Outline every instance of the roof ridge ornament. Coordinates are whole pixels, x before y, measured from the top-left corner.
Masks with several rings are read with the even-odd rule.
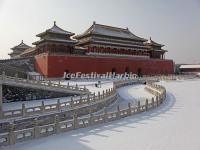
[[[93,21],[93,25],[97,24],[96,23],[96,21]]]
[[[54,26],[56,26],[56,21],[54,21]]]

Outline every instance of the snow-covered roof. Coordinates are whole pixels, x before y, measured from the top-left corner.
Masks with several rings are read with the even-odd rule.
[[[83,34],[75,36],[75,38],[79,39],[87,35],[92,34],[96,34],[106,36],[116,37],[120,38],[131,39],[142,41],[147,41],[146,39],[142,38],[139,37],[130,32],[128,28],[124,29],[125,28],[120,28],[106,25],[98,24],[97,24],[94,22],[92,26],[86,31]]]
[[[66,35],[70,36],[74,35],[74,33],[64,30],[57,26],[55,21],[54,20],[54,24],[52,28],[46,30],[46,31],[39,34],[36,36],[40,37],[46,34],[47,33],[52,33]]]
[[[36,50],[36,47],[32,47],[28,49],[27,49],[23,52],[19,55],[21,55],[25,54],[30,53]]]
[[[42,42],[48,41],[55,42],[69,43],[76,44],[77,42],[78,41],[74,40],[69,39],[71,40],[67,39],[53,38],[49,38],[47,39],[42,39],[33,43],[33,45],[36,45]]]
[[[29,46],[23,42],[23,39],[22,41],[19,45],[15,46],[12,48],[11,49],[15,51],[18,50],[27,49],[32,47],[30,46]]]
[[[200,64],[195,64],[193,65],[182,65],[178,68],[183,69],[194,69],[192,68],[197,69],[195,68],[199,69],[200,69]]]
[[[147,45],[151,45],[163,47],[165,45],[161,44],[160,44],[152,40],[151,37],[150,38],[146,43]]]

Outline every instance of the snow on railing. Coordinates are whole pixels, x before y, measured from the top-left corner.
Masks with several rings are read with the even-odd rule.
[[[20,130],[15,130],[15,126],[11,123],[9,126],[9,132],[0,134],[0,146],[3,146],[15,144],[15,143],[41,137],[48,136],[52,134],[56,134],[73,130],[86,127],[100,124],[113,121],[116,120],[142,112],[144,112],[159,106],[165,99],[166,95],[166,91],[165,88],[159,85],[151,84],[148,83],[146,87],[148,91],[156,96],[156,99],[152,98],[151,100],[146,99],[145,104],[141,105],[139,100],[137,106],[132,107],[130,103],[128,104],[128,108],[121,110],[118,104],[117,111],[111,112],[107,112],[107,110],[105,107],[102,114],[98,115],[91,113],[85,117],[78,117],[77,113],[74,113],[73,117],[74,118],[70,120],[60,121],[59,115],[55,115],[54,119],[54,123],[49,124],[45,125],[39,125],[39,120],[35,119],[34,122],[34,127],[26,129]]]
[[[58,84],[54,83],[53,84],[50,80],[47,82],[42,81],[34,80],[19,78],[16,75],[15,77],[7,76],[3,73],[4,74],[0,75],[0,80],[2,80],[2,82],[13,82],[17,84],[29,84],[30,86],[33,85],[31,86],[36,86],[45,88],[60,89],[62,92],[66,90],[70,90],[80,92],[78,91],[83,92],[89,92],[87,88],[86,90],[86,87],[78,87],[78,85],[74,86],[68,85],[70,84],[66,85],[61,85],[60,82]]]
[[[53,104],[45,105],[43,100],[40,106],[30,107],[26,108],[24,103],[23,105],[22,103],[22,108],[20,109],[4,111],[2,111],[1,118],[1,119],[5,119],[19,117],[25,117],[29,116],[29,117],[36,114],[42,114],[50,112],[59,112],[60,110],[65,111],[67,111],[77,109],[84,106],[90,107],[91,106],[98,103],[105,103],[105,102],[110,100],[112,97],[116,96],[116,90],[114,88],[108,89],[107,89],[100,94],[100,92],[98,92],[98,95],[92,94],[94,95],[89,95],[89,94],[85,97],[80,96],[80,99],[73,100],[75,99],[72,97],[71,96],[71,100],[66,102],[60,102],[60,99],[58,99],[56,104]]]

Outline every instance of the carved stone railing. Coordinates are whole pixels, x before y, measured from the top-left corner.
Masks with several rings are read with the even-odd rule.
[[[48,82],[42,81],[34,80],[19,78],[18,79],[17,75],[14,77],[6,76],[4,72],[1,76],[0,74],[0,84],[13,85],[21,87],[26,87],[30,88],[39,89],[50,91],[52,91],[64,93],[70,93],[81,94],[85,94],[89,93],[89,90],[84,87],[79,87],[78,85],[74,86],[69,85],[64,85],[60,84],[60,81],[57,85],[57,83],[53,83],[49,80]]]
[[[100,124],[113,121],[118,120],[125,117],[140,113],[157,107],[162,103],[166,96],[166,92],[165,88],[159,85],[151,84],[147,84],[146,89],[148,91],[156,96],[156,99],[152,98],[153,99],[146,99],[145,104],[141,105],[140,101],[139,100],[137,106],[133,106],[129,103],[127,108],[125,109],[120,109],[119,105],[116,110],[118,111],[111,112],[107,112],[106,108],[104,108],[104,110],[102,114],[97,115],[90,113],[91,114],[84,117],[80,117],[75,113],[74,112],[73,119],[69,120],[60,121],[59,115],[55,115],[53,123],[52,123],[45,125],[39,125],[39,120],[35,119],[33,123],[35,125],[32,127],[27,129],[19,130],[15,130],[15,127],[13,123],[9,124],[9,132],[4,133],[0,134],[0,146],[3,146],[15,144],[15,143],[28,140],[51,135],[52,134],[56,134],[73,130]]]
[[[69,111],[74,109],[78,109],[78,108],[87,106],[88,107],[93,105],[96,103],[102,103],[110,100],[107,98],[109,98],[113,96],[116,96],[116,90],[112,88],[104,91],[103,91],[101,95],[99,91],[98,94],[99,95],[92,94],[94,95],[88,95],[84,97],[80,96],[80,98],[78,99],[74,99],[74,97],[71,97],[71,100],[64,102],[60,102],[60,99],[58,99],[56,104],[51,104],[45,105],[43,100],[40,106],[30,107],[28,107],[26,108],[25,104],[22,104],[22,107],[19,109],[3,111],[2,112],[0,117],[1,117],[0,119],[5,119],[19,117],[29,117],[35,115],[40,115],[51,112],[58,112],[62,110],[63,111]]]

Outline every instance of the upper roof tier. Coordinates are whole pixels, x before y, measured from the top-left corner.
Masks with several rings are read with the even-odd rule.
[[[67,31],[64,30],[57,26],[55,21],[54,20],[54,24],[52,28],[48,29],[44,32],[41,33],[35,36],[40,37],[41,37],[46,34],[48,33],[59,34],[69,36],[73,36],[74,34],[74,33]]]
[[[92,34],[96,35],[100,35],[112,37],[119,38],[135,40],[139,41],[143,41],[143,42],[147,41],[146,39],[142,38],[139,37],[130,32],[128,28],[125,29],[123,28],[114,27],[106,25],[98,24],[97,24],[94,22],[92,26],[82,34],[76,36],[73,38],[79,39]]]
[[[16,50],[24,50],[32,47],[30,46],[29,46],[23,42],[23,39],[22,41],[19,45],[15,46],[12,48],[11,49],[15,51]]]
[[[146,43],[148,45],[156,46],[161,47],[165,46],[166,45],[160,44],[152,40],[150,36],[150,38]]]

